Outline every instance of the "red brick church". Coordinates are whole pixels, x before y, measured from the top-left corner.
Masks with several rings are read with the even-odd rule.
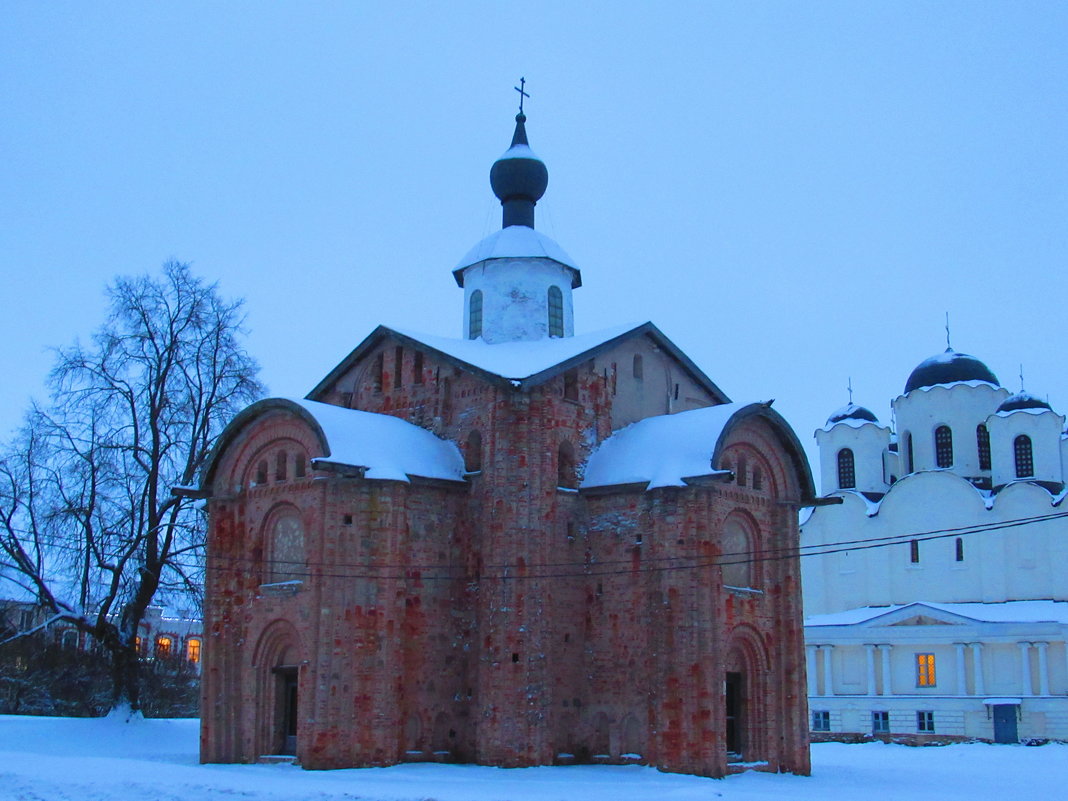
[[[248,407],[227,428],[201,482],[209,514],[201,757],[204,762],[254,762],[266,755],[292,755],[307,769],[384,765],[407,761],[451,761],[515,767],[586,762],[647,764],[674,771],[721,777],[740,761],[798,773],[809,772],[798,545],[797,510],[815,496],[805,455],[789,425],[766,403],[734,403],[652,323],[575,336],[571,292],[582,285],[580,270],[558,244],[534,229],[534,208],[547,187],[547,168],[531,151],[520,112],[511,146],[492,167],[490,184],[503,205],[503,226],[464,257],[453,273],[464,294],[464,339],[449,339],[378,327],[303,399],[270,398]]]

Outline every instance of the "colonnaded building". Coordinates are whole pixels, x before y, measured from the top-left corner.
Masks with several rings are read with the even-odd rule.
[[[1068,738],[1068,510],[1064,502],[1068,447],[1063,418],[1044,400],[1023,391],[1012,395],[981,360],[949,349],[919,364],[892,405],[897,431],[880,423],[871,411],[851,403],[831,416],[817,433],[823,494],[844,502],[816,508],[802,526],[802,543],[811,554],[803,559],[811,725],[814,732],[980,737],[1006,743],[1031,738]]]
[[[449,339],[378,327],[303,399],[269,399],[248,408],[230,424],[201,481],[210,516],[201,760],[249,763],[270,755],[291,755],[306,768],[334,768],[436,760],[507,766],[631,762],[720,777],[742,762],[775,771],[809,772],[797,523],[799,507],[815,498],[807,462],[794,433],[768,402],[734,403],[651,323],[576,336],[571,293],[582,284],[580,270],[558,244],[534,229],[534,210],[547,185],[547,168],[530,150],[521,112],[511,146],[491,170],[491,184],[503,207],[503,228],[476,245],[452,272],[463,293],[463,339]]]

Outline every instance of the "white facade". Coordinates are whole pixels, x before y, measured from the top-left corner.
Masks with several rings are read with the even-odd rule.
[[[522,258],[496,258],[479,262],[464,270],[464,338],[481,338],[489,344],[520,341],[535,341],[553,336],[568,337],[575,335],[572,296],[572,270],[551,258],[526,257]],[[561,326],[558,332],[550,332],[550,291],[559,292]],[[480,292],[481,328],[477,336],[472,336],[472,297]]]
[[[1068,736],[1068,599],[1068,506],[1065,499],[1065,418],[1026,392],[1011,395],[979,360],[948,351],[921,364],[910,377],[905,392],[892,402],[896,432],[878,422],[869,411],[851,404],[835,413],[815,435],[820,449],[821,486],[829,504],[815,508],[802,525],[803,575],[813,728],[820,731],[881,733],[949,735],[994,738],[997,718],[999,739]],[[928,654],[936,668],[937,682],[920,684],[917,658]],[[1013,715],[1018,729],[1007,725]]]

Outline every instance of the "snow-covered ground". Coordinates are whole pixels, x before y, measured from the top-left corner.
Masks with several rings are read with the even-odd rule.
[[[918,748],[878,744],[853,745],[821,744],[813,746],[813,777],[748,773],[720,780],[670,774],[635,766],[582,766],[509,770],[472,766],[419,764],[377,769],[313,772],[287,765],[200,765],[197,760],[197,720],[152,720],[125,724],[115,720],[0,716],[0,799],[18,801],[195,801],[247,798],[268,801],[354,799],[400,799],[416,801],[549,801],[560,799],[627,801],[682,801],[716,799],[747,801],[855,801],[859,799],[939,801],[998,799],[1060,799],[1068,796],[1068,746],[1055,744],[1037,747],[976,745]]]

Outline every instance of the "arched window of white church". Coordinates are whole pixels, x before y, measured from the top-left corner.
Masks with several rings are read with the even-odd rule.
[[[278,516],[271,524],[267,552],[266,583],[276,583],[290,581],[299,581],[306,578],[305,541],[303,527],[299,515],[294,511],[289,511]]]
[[[947,468],[952,466],[953,462],[953,450],[952,433],[950,427],[943,425],[935,429],[935,446],[936,466],[940,468]]]
[[[551,286],[548,290],[548,329],[550,337],[564,337],[564,331],[563,296],[558,286]]]
[[[466,471],[471,472],[477,472],[482,470],[482,438],[479,430],[472,430],[468,436],[464,453],[465,467]]]
[[[985,424],[979,424],[976,431],[977,435],[977,446],[979,466],[980,470],[991,470],[991,457],[989,433]]]
[[[731,519],[725,525],[721,542],[720,559],[722,582],[725,587],[748,588],[753,586],[753,552],[751,538],[741,520]]]
[[[471,293],[469,304],[469,339],[476,339],[482,336],[483,322],[483,294],[481,290],[476,290]]]
[[[847,448],[843,448],[837,453],[837,459],[838,485],[840,489],[850,489],[855,488],[856,484],[854,455],[851,449]]]
[[[1025,435],[1018,435],[1014,441],[1015,472],[1016,478],[1026,478],[1034,476],[1034,468],[1032,442],[1029,436]]]

